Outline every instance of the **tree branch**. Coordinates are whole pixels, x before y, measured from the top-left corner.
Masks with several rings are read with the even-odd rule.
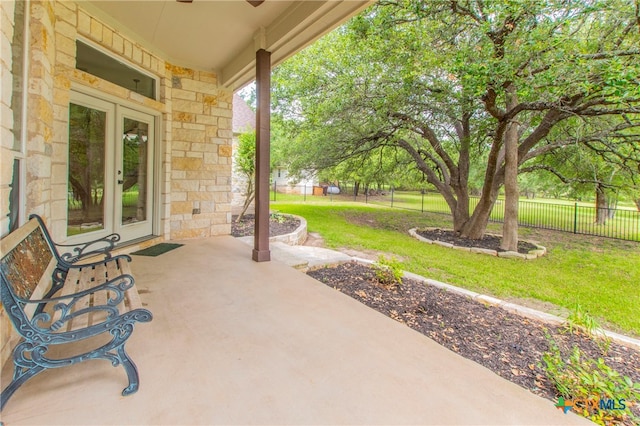
[[[419,121],[403,113],[392,113],[390,117],[396,118],[404,122],[408,123],[415,128],[417,133],[424,137],[430,144],[434,150],[444,162],[451,175],[455,174],[456,166],[453,160],[444,149],[437,136],[433,130],[427,124],[419,122]]]

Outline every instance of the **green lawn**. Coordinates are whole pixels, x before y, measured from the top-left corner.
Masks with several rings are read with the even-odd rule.
[[[520,228],[521,237],[537,241],[549,249],[548,255],[533,261],[512,260],[458,251],[424,243],[410,237],[405,231],[412,227],[429,226],[452,227],[448,216],[346,202],[329,202],[322,200],[303,203],[277,202],[271,204],[272,210],[300,215],[307,219],[309,231],[321,233],[328,247],[373,251],[400,257],[405,270],[427,277],[508,300],[514,300],[556,313],[573,308],[578,304],[608,328],[640,336],[640,243],[525,228]],[[490,230],[500,233],[500,224],[492,224]]]
[[[522,197],[519,204],[518,220],[521,225],[592,235],[597,235],[611,237],[640,242],[640,216],[635,207],[630,205],[619,206],[612,218],[608,219],[604,225],[594,224],[596,212],[593,202],[579,202],[564,200],[554,200],[538,198],[531,200]],[[367,197],[361,194],[355,200],[353,195],[342,194],[338,195],[329,195],[321,197],[309,195],[305,196],[296,194],[271,193],[270,199],[280,203],[285,202],[306,202],[317,203],[354,201],[393,208],[435,213],[450,214],[450,209],[440,194],[428,192],[423,195],[417,191],[387,191],[382,195]],[[501,204],[503,200],[499,199],[491,214],[491,221],[502,222],[504,217]],[[473,197],[470,201],[470,212],[474,209],[478,202],[478,197]]]

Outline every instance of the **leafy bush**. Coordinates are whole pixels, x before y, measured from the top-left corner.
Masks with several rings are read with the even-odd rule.
[[[392,287],[402,285],[402,280],[403,272],[401,263],[393,256],[389,259],[388,259],[381,255],[373,266],[377,279],[381,284]]]
[[[601,357],[596,360],[586,357],[578,347],[574,346],[569,357],[565,360],[555,340],[547,334],[550,350],[542,355],[543,368],[560,396],[574,401],[574,411],[599,424],[606,424],[619,423],[629,420],[636,423],[640,420],[634,417],[629,407],[640,402],[640,383],[635,383],[627,376],[623,376],[607,365]],[[611,410],[603,408],[600,404],[601,400],[623,401],[626,407],[622,409]]]
[[[283,214],[276,212],[274,212],[270,214],[270,220],[276,221],[278,223],[282,223],[286,222],[287,218],[287,216]]]

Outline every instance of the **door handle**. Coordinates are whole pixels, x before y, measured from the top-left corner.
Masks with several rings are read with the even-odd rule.
[[[118,184],[122,184],[125,182],[122,180],[118,180],[118,182],[117,180]]]

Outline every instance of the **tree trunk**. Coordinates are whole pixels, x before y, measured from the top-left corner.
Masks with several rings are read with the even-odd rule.
[[[606,196],[604,189],[601,184],[597,183],[596,186],[596,216],[595,223],[598,225],[605,225],[608,217],[608,208]]]
[[[638,212],[640,212],[640,198],[636,199],[635,198],[634,202],[637,208]]]
[[[238,216],[236,220],[237,223],[239,223],[243,217],[246,212],[248,208],[255,198],[255,190],[251,195],[246,198],[241,212]]]
[[[469,220],[462,226],[460,233],[461,237],[472,239],[481,239],[484,235],[495,200],[489,203],[485,202],[481,199]]]
[[[354,197],[357,197],[359,192],[360,185],[360,181],[355,181],[354,184]]]
[[[461,233],[464,226],[469,220],[470,216],[469,211],[469,196],[467,188],[460,188],[457,192],[456,196],[457,196],[455,207],[452,211],[454,230],[456,233]]]
[[[504,177],[505,199],[504,211],[503,234],[500,248],[507,251],[517,251],[518,241],[518,199],[519,197],[517,179],[518,173],[518,139],[519,127],[516,121],[511,121],[508,126],[504,136],[505,150],[505,173]],[[507,108],[511,109],[517,105],[517,99],[514,86],[511,83],[507,88]]]
[[[245,199],[242,210],[236,219],[236,222],[239,223],[243,217],[251,203],[255,200],[255,191],[253,183],[256,176],[252,176],[248,176],[246,192]]]

